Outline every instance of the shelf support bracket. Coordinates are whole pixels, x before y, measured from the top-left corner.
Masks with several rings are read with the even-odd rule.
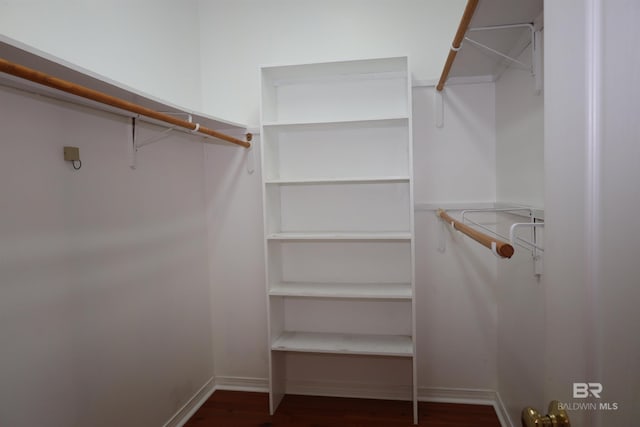
[[[136,135],[136,122],[137,118],[135,116],[131,118],[131,140],[127,140],[127,146],[129,157],[129,167],[135,171],[137,164],[137,158]]]
[[[530,36],[530,42],[532,47],[531,62],[530,66],[512,57],[474,40],[468,37],[464,37],[465,40],[477,46],[487,50],[512,62],[522,66],[526,69],[530,71],[535,80],[535,94],[538,95],[542,92],[542,35],[541,31],[535,29],[534,25],[530,23],[524,23],[520,24],[514,24],[490,26],[483,27],[469,28],[468,32],[479,31],[486,31],[507,29],[520,28],[528,28]]]
[[[531,251],[533,263],[534,274],[539,277],[542,273],[543,269],[543,255],[544,250],[538,243],[537,229],[544,226],[544,222],[529,222],[527,223],[515,223],[511,225],[509,235],[510,241],[514,244],[525,244]],[[516,236],[516,229],[531,227],[531,241],[526,240]]]
[[[176,129],[177,126],[171,126],[162,131],[158,134],[146,139],[139,141],[137,140],[136,125],[136,121],[139,116],[140,115],[132,117],[132,140],[130,145],[129,143],[130,169],[136,169],[137,163],[137,153],[140,148],[157,142],[168,137],[171,132]],[[193,118],[191,114],[178,112],[177,113],[171,112],[161,112],[159,113],[176,116],[185,116],[188,123],[193,123]],[[190,132],[196,133],[200,126],[197,122],[196,124],[196,128]]]
[[[463,38],[469,42],[477,46],[485,49],[512,62],[516,63],[526,68],[530,70],[533,68],[524,63],[503,53],[488,46],[479,42],[468,37]]]
[[[255,144],[251,143],[253,138],[253,134],[249,132],[245,133],[246,140],[251,145],[246,149],[245,161],[248,174],[253,174],[255,170],[255,166],[256,162],[255,158],[254,145]]]
[[[136,150],[144,146],[152,144],[161,140],[167,137],[177,126],[171,126],[158,134],[154,136],[139,142],[136,142],[135,144]],[[191,114],[187,113],[182,113],[164,112],[160,112],[167,115],[180,116],[185,116],[188,123],[193,123],[193,118]],[[196,128],[190,132],[196,133],[200,126],[197,122],[196,124]]]

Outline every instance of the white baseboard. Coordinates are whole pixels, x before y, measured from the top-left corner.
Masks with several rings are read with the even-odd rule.
[[[215,391],[215,382],[213,376],[195,393],[193,397],[166,422],[163,427],[182,427]]]
[[[419,387],[418,392],[418,400],[426,402],[451,403],[485,405],[494,405],[496,394],[494,390],[483,389],[447,388],[434,387]]]
[[[314,381],[287,381],[286,387],[287,393],[292,394],[363,398],[398,400],[411,400],[411,388],[407,386],[391,386],[346,382]],[[264,378],[218,376],[209,380],[163,427],[182,427],[186,422],[216,390],[247,391],[268,393],[268,380]],[[418,387],[418,400],[426,402],[454,403],[484,405],[492,406],[495,410],[502,427],[515,427],[509,417],[503,402],[495,391],[486,389],[473,389],[426,387]]]
[[[241,377],[223,376],[217,376],[215,379],[215,386],[217,390],[244,391],[259,392],[263,392],[267,393],[269,390],[268,383],[268,379],[264,378]]]
[[[509,415],[505,405],[500,396],[496,391],[496,400],[494,406],[494,408],[502,426],[503,427],[515,427],[515,425],[511,419]]]

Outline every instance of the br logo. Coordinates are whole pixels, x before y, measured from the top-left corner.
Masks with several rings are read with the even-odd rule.
[[[602,383],[573,383],[573,398],[586,398],[591,397],[600,398],[600,394],[603,389]]]

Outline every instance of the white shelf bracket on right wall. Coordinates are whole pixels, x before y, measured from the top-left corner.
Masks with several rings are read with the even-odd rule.
[[[528,222],[526,223],[515,223],[510,226],[509,241],[513,244],[517,244],[529,249],[531,252],[533,262],[534,273],[537,277],[541,275],[543,271],[543,255],[544,249],[540,244],[540,235],[537,230],[544,227],[544,222]],[[515,231],[519,228],[530,228],[531,232],[531,239],[527,240],[517,236]]]

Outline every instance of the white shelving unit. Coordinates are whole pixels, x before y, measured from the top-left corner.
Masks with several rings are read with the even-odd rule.
[[[411,365],[412,377],[406,379],[414,403],[414,422],[417,422],[417,399],[415,344],[415,302],[413,188],[410,79],[407,57],[390,58],[262,68],[262,159],[270,373],[270,407],[272,414],[287,391],[287,355],[291,353],[311,353],[406,359]]]

